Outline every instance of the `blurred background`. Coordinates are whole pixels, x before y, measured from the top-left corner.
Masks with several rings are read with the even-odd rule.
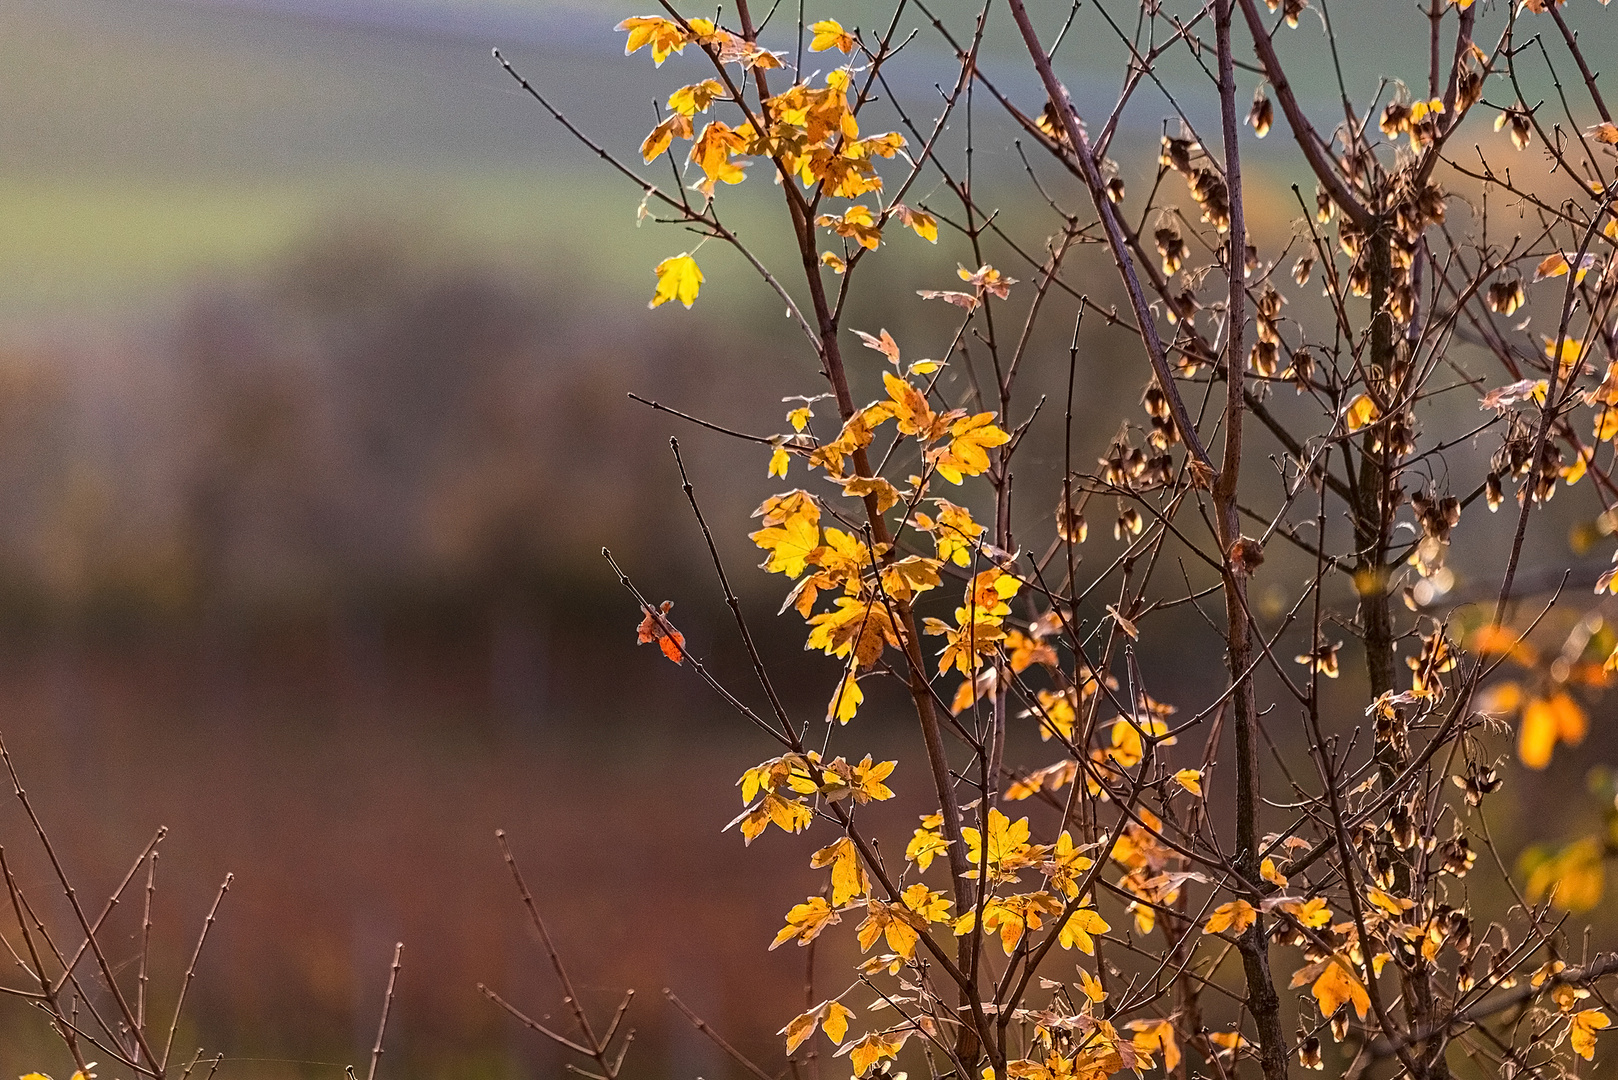
[[[622,58],[618,0],[5,0],[0,18],[0,729],[84,894],[104,894],[160,824],[172,828],[159,865],[152,995],[166,1009],[219,879],[237,875],[203,959],[178,1045],[228,1053],[221,1077],[337,1077],[369,1050],[393,941],[407,943],[384,1076],[553,1076],[561,1060],[475,993],[484,981],[540,1016],[561,1007],[492,839],[504,827],[592,1005],[636,987],[636,1076],[725,1076],[730,1066],[660,1000],[664,986],[763,1059],[802,993],[803,954],[763,951],[786,908],[816,884],[803,846],[772,834],[747,851],[728,833],[735,778],[770,748],[672,664],[634,645],[635,608],[600,558],[606,544],[649,595],[677,599],[677,624],[733,685],[751,686],[666,447],[679,434],[703,502],[793,707],[823,710],[831,662],[803,656],[796,628],[770,622],[781,587],[753,570],[745,516],[770,490],[763,454],[630,402],[630,391],[751,432],[780,430],[783,395],[820,392],[816,365],[773,299],[732,255],[709,248],[698,308],[647,310],[653,264],[693,241],[635,221],[639,195],[573,142],[488,57],[496,44],[570,116],[627,158],[654,120],[653,101],[699,76],[693,59]],[[947,235],[937,249],[908,246],[856,303],[850,326],[891,329],[912,357],[945,348],[950,330],[913,292],[949,281],[967,251]],[[1139,394],[1138,345],[1087,328],[1079,461],[1103,453],[1117,419],[1101,405]],[[1044,228],[1004,127],[981,110],[979,175],[1004,184],[1003,221],[1040,244]],[[70,1071],[36,1015],[18,1003],[0,1008],[0,1072]],[[1064,57],[1081,98],[1103,108],[1122,71],[1103,33],[1087,23]],[[1157,697],[1190,700],[1218,682],[1220,658],[1166,654],[1171,636],[1142,644],[1143,669],[1173,668]],[[1254,153],[1256,231],[1284,240],[1294,210],[1273,141]],[[953,74],[947,53],[924,37],[894,72],[898,93],[925,113]],[[1116,150],[1132,190],[1146,190],[1165,107],[1153,102],[1133,111]],[[772,190],[725,191],[728,219],[767,255],[780,252]],[[1595,511],[1569,497],[1551,506],[1532,555],[1540,564],[1591,559],[1567,540]],[[878,691],[861,715],[863,749],[908,751],[904,708]],[[1066,379],[1066,313],[1035,346],[1027,400]],[[32,893],[49,895],[47,867],[27,853],[26,821],[7,803],[0,836]],[[1390,67],[1422,75],[1424,39],[1349,61],[1356,90]],[[1005,25],[987,47],[1001,86],[1039,106]],[[1047,422],[1024,452],[1031,486],[1060,467],[1059,429]],[[1540,782],[1507,788],[1511,801],[1582,783],[1584,765],[1562,758]],[[125,904],[113,962],[134,963],[138,904]],[[1199,117],[1216,106],[1189,71],[1167,75]],[[1083,256],[1072,280],[1110,297],[1106,261]],[[872,4],[833,2],[811,12],[871,26]],[[1330,95],[1323,63],[1300,65],[1311,101]],[[1591,751],[1610,760],[1614,744],[1598,704]],[[922,806],[904,797],[883,811],[899,831]],[[1472,521],[1485,564],[1500,522]],[[1339,22],[1366,31],[1376,16],[1355,6]],[[1455,451],[1473,473],[1493,446]],[[1318,26],[1296,48],[1323,59]],[[948,3],[939,12],[959,29],[971,13]],[[1515,821],[1503,822],[1508,853],[1522,844]],[[856,377],[875,387],[875,358]]]

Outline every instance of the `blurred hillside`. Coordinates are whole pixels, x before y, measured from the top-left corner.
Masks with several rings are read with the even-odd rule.
[[[646,311],[653,264],[691,241],[634,223],[638,193],[604,175],[488,58],[495,43],[609,146],[632,151],[684,63],[625,62],[611,24],[637,9],[618,0],[296,0],[183,3],[154,0],[7,0],[0,16],[0,619],[0,726],[88,892],[109,888],[159,823],[173,827],[160,872],[158,999],[172,992],[210,893],[227,869],[239,875],[197,983],[200,1009],[181,1040],[231,1053],[222,1079],[303,1076],[332,1080],[369,1048],[392,941],[407,945],[385,1076],[464,1078],[555,1075],[559,1062],[472,990],[482,980],[543,1013],[559,1006],[497,858],[491,831],[506,826],[591,995],[636,986],[639,1077],[727,1076],[727,1064],[658,1000],[666,984],[745,1047],[767,1050],[802,986],[802,955],[762,950],[810,876],[798,847],[762,840],[742,858],[723,793],[764,748],[682,672],[633,646],[634,608],[599,556],[608,544],[650,595],[676,598],[681,629],[724,678],[750,686],[667,448],[676,434],[755,626],[771,628],[780,586],[753,572],[746,516],[769,491],[763,454],[629,401],[629,391],[755,434],[781,428],[782,395],[818,392],[818,372],[774,300],[729,254],[714,252],[698,309]],[[884,289],[858,298],[851,325],[889,329],[917,356],[941,352],[948,335],[913,291],[951,278],[961,253],[946,241],[883,269]],[[1079,458],[1095,459],[1112,439],[1082,404],[1138,395],[1143,379],[1128,337],[1093,323],[1084,332]],[[781,634],[763,640],[796,710],[822,711],[827,665]],[[0,1009],[0,1071],[62,1070],[35,1015]],[[1219,678],[1219,658],[1174,656],[1169,634],[1142,650],[1143,669],[1176,671],[1165,700]],[[779,240],[768,186],[733,196],[727,217],[768,255]],[[1346,57],[1350,82],[1368,92],[1382,70],[1422,71],[1424,42],[1400,39],[1379,56]],[[1078,37],[1063,62],[1092,101],[1114,93],[1117,73],[1087,66],[1109,46],[1099,34]],[[1063,392],[1067,338],[1056,326],[1035,344],[1030,393]],[[1160,116],[1146,108],[1121,138],[1130,184],[1146,184]],[[1061,466],[1050,410],[1018,456],[1033,490]],[[1549,508],[1540,562],[1568,561],[1563,536],[1592,513],[1566,497]],[[1265,174],[1254,227],[1279,236],[1293,213],[1286,176]],[[897,72],[903,92],[928,102],[942,52],[923,40]],[[979,167],[986,182],[1020,176],[1009,138],[987,120]],[[876,753],[906,732],[876,686],[866,712]],[[1007,59],[1004,85],[1037,101],[999,27],[984,63]],[[1308,86],[1317,99],[1333,93],[1324,46],[1309,38]],[[1576,764],[1558,761],[1524,802],[1582,783]],[[1333,12],[1349,30],[1373,24],[1379,4]],[[1030,193],[1003,206],[1008,228],[1037,212]],[[860,356],[860,393],[875,392],[880,360]],[[1502,522],[1486,521],[1467,540],[1493,552]],[[23,825],[8,800],[0,816],[7,851]],[[820,4],[853,24],[872,3]],[[1106,296],[1105,257],[1088,255],[1096,296]],[[1018,508],[1038,536],[1050,507]],[[45,866],[24,864],[27,886],[45,891]],[[894,803],[880,810],[902,824],[918,807]],[[1613,757],[1613,736],[1597,731],[1593,752]],[[1277,581],[1297,568],[1275,554]]]

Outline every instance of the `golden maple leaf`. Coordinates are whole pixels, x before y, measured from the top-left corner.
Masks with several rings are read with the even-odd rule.
[[[813,35],[808,51],[817,52],[835,49],[846,54],[852,52],[855,46],[855,39],[835,19],[827,19],[814,23],[810,28]],[[856,1072],[863,1072],[863,1069],[856,1068]]]
[[[805,902],[790,909],[786,918],[787,924],[777,935],[770,947],[771,951],[790,940],[796,939],[800,946],[806,945],[817,937],[825,927],[840,922],[840,914],[822,897],[809,897]]]
[[[1204,934],[1211,934],[1227,932],[1233,936],[1240,936],[1255,922],[1257,911],[1244,900],[1237,899],[1219,906],[1211,914],[1204,927]]]
[[[1592,1060],[1596,1041],[1595,1031],[1609,1027],[1611,1021],[1601,1009],[1588,1009],[1573,1015],[1570,1024],[1570,1043],[1572,1048],[1578,1055],[1586,1060]]]
[[[661,261],[653,270],[658,280],[654,296],[648,307],[655,308],[669,301],[678,301],[689,309],[697,298],[700,286],[705,279],[694,259],[688,252]]]
[[[691,38],[679,24],[660,17],[631,17],[620,22],[614,29],[628,32],[625,48],[625,55],[631,55],[647,45],[651,45],[655,65],[660,66],[670,53],[680,53]]]
[[[1076,947],[1087,955],[1094,955],[1095,949],[1093,935],[1107,933],[1112,927],[1093,908],[1087,907],[1077,908],[1062,926],[1059,937],[1059,943],[1064,950]]]

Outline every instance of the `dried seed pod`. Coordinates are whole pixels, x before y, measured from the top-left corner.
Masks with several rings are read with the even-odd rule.
[[[1329,223],[1335,213],[1335,204],[1325,190],[1317,187],[1316,197],[1317,201],[1316,222],[1323,225]]]
[[[1253,102],[1247,121],[1253,128],[1257,137],[1261,139],[1267,135],[1272,127],[1274,115],[1273,105],[1264,92],[1264,88],[1261,84],[1255,91]]]
[[[1299,18],[1302,12],[1307,6],[1307,0],[1265,0],[1267,7],[1272,13],[1280,10],[1289,28],[1297,28],[1299,24]]]
[[[1366,266],[1356,264],[1349,272],[1348,279],[1351,293],[1357,297],[1369,297],[1371,290],[1369,270]]]
[[[1500,474],[1492,471],[1487,474],[1485,481],[1487,506],[1491,512],[1496,512],[1503,503],[1503,490]]]
[[[1259,340],[1251,348],[1248,358],[1248,367],[1261,377],[1274,378],[1279,367],[1279,347],[1275,341]]]
[[[1414,290],[1409,283],[1400,283],[1389,291],[1386,308],[1396,323],[1402,326],[1408,324],[1415,316],[1417,298]]]
[[[1321,1050],[1321,1043],[1319,1037],[1307,1035],[1300,1027],[1298,1031],[1298,1055],[1300,1064],[1303,1068],[1315,1070],[1323,1070],[1323,1062]]]
[[[1059,502],[1056,512],[1056,528],[1058,537],[1065,542],[1082,544],[1087,537],[1087,525],[1083,515],[1074,503],[1065,494]]]
[[[1401,850],[1408,850],[1415,846],[1418,836],[1413,816],[1409,808],[1403,805],[1396,805],[1390,810],[1386,827],[1393,844]]]
[[[1306,253],[1296,261],[1292,269],[1292,278],[1300,286],[1307,284],[1314,264],[1314,256]]]
[[[1468,763],[1466,776],[1453,776],[1454,783],[1463,789],[1465,800],[1471,807],[1480,805],[1484,797],[1497,791],[1502,786],[1502,781],[1497,771],[1491,766],[1480,766],[1474,763]]]
[[[1409,130],[1411,112],[1408,103],[1395,99],[1384,107],[1379,120],[1379,128],[1386,137],[1395,138]]]
[[[1163,166],[1185,175],[1191,174],[1191,155],[1200,151],[1200,147],[1194,140],[1183,138],[1171,138],[1165,135],[1162,139],[1159,162]]]
[[[1344,254],[1352,259],[1357,257],[1363,237],[1362,233],[1350,222],[1346,220],[1338,224],[1338,237],[1339,245]]]
[[[1121,204],[1125,197],[1125,185],[1120,177],[1114,176],[1107,181],[1106,189],[1108,200],[1114,204]]]
[[[1262,291],[1256,302],[1256,309],[1258,313],[1268,318],[1278,318],[1282,305],[1286,303],[1285,297],[1276,290],[1270,283],[1266,282]]]
[[[1513,315],[1527,300],[1521,279],[1514,277],[1509,279],[1504,279],[1491,283],[1486,292],[1485,301],[1490,310],[1507,317]]]
[[[1508,126],[1511,140],[1519,151],[1524,149],[1530,144],[1532,137],[1532,126],[1529,113],[1519,100],[1516,107],[1504,110],[1496,120],[1494,126],[1496,132]]]
[[[1434,224],[1444,224],[1446,217],[1446,197],[1441,187],[1431,181],[1422,190],[1417,198],[1421,212],[1427,222]]]
[[[1189,249],[1177,228],[1171,224],[1156,230],[1154,234],[1157,250],[1161,258],[1163,273],[1167,276],[1171,276],[1179,271],[1189,253]]]
[[[1483,88],[1483,75],[1467,65],[1457,80],[1456,104],[1458,112],[1465,112],[1481,99]]]
[[[1492,986],[1501,989],[1508,989],[1514,987],[1517,982],[1516,976],[1511,972],[1511,964],[1509,956],[1510,948],[1503,945],[1501,951],[1492,955],[1490,961],[1488,979]]]
[[[1299,348],[1292,353],[1291,364],[1288,370],[1281,377],[1295,381],[1296,391],[1301,394],[1306,384],[1310,383],[1314,372],[1315,362],[1312,352],[1306,348]]]
[[[1216,230],[1221,233],[1228,231],[1230,224],[1230,205],[1228,193],[1224,180],[1209,168],[1199,168],[1194,170],[1187,179],[1190,194],[1202,210],[1202,220],[1215,226]]]
[[[1472,930],[1472,920],[1463,910],[1453,909],[1446,916],[1445,929],[1450,944],[1463,956],[1470,953],[1473,945]],[[1471,859],[1475,860],[1476,856],[1474,852]]]
[[[1166,304],[1166,314],[1171,324],[1181,319],[1192,320],[1201,306],[1191,288],[1183,289],[1177,296],[1170,296]]]

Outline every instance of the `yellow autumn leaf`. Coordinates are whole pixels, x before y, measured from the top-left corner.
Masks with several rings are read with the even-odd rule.
[[[1381,414],[1374,400],[1368,395],[1362,393],[1353,399],[1344,411],[1345,422],[1350,432],[1357,431],[1378,420]]]
[[[1059,943],[1064,950],[1076,947],[1087,955],[1094,955],[1095,949],[1093,935],[1107,933],[1112,927],[1093,908],[1081,907],[1064,923],[1060,932]]]
[[[776,1034],[787,1037],[787,1055],[792,1055],[798,1048],[814,1031],[818,1021],[817,1010],[798,1015]]]
[[[680,302],[688,309],[692,306],[705,279],[695,261],[689,253],[682,254],[663,260],[653,269],[657,279],[656,291],[648,307],[655,308],[671,300]]]
[[[1323,897],[1316,897],[1306,901],[1288,901],[1281,904],[1281,909],[1291,915],[1302,925],[1309,928],[1320,928],[1331,924],[1332,913]]]
[[[1269,857],[1262,861],[1260,869],[1261,876],[1267,881],[1281,888],[1285,888],[1288,884],[1288,879],[1277,870],[1274,860]]]
[[[1580,705],[1565,691],[1559,691],[1549,698],[1533,697],[1524,707],[1519,729],[1518,750],[1520,760],[1531,769],[1543,769],[1549,764],[1554,748],[1558,741],[1574,745],[1581,743],[1588,729],[1588,717]]]
[[[813,35],[808,51],[819,52],[834,49],[849,54],[855,46],[855,39],[836,20],[828,19],[814,23],[810,28]],[[864,1072],[857,1068],[855,1072]]]
[[[1108,996],[1098,977],[1092,975],[1081,966],[1078,970],[1082,990],[1088,1000],[1093,1003],[1099,1003],[1105,1000]]]
[[[872,899],[866,902],[867,917],[857,930],[857,938],[863,952],[869,950],[878,938],[883,938],[891,951],[907,959],[912,959],[921,935],[914,923],[921,920],[901,905],[886,903]]]
[[[1193,769],[1181,769],[1174,774],[1175,781],[1188,792],[1200,798],[1203,793],[1201,785],[1201,772]]]
[[[1519,858],[1518,869],[1526,877],[1525,892],[1530,903],[1537,903],[1549,896],[1557,908],[1576,913],[1591,909],[1599,902],[1604,891],[1603,845],[1599,838],[1587,835],[1555,851],[1539,844],[1530,846]]]
[[[651,45],[655,65],[660,66],[670,53],[680,53],[690,39],[685,30],[678,24],[660,17],[631,17],[620,22],[614,29],[628,32],[625,48],[625,55],[631,55],[647,45]]]
[[[1575,1014],[1572,1018],[1570,1026],[1570,1043],[1573,1050],[1586,1061],[1593,1058],[1596,1040],[1595,1031],[1609,1027],[1611,1021],[1601,1009],[1588,1009]]]
[[[667,150],[676,136],[688,139],[692,137],[693,129],[689,117],[676,113],[658,124],[648,135],[640,149],[644,162],[648,163]]]
[[[820,546],[819,514],[817,506],[812,517],[807,513],[795,514],[776,524],[749,534],[757,546],[771,552],[763,566],[768,572],[781,573],[794,578],[802,574],[812,553]]]
[[[930,456],[939,474],[952,484],[961,484],[963,476],[976,476],[987,470],[989,463],[986,450],[1008,443],[1011,436],[995,425],[993,413],[985,412],[956,421],[950,428],[951,442],[939,450],[930,452]]]
[[[1348,959],[1340,954],[1335,954],[1324,962],[1323,968],[1310,988],[1318,1003],[1321,1015],[1329,1017],[1345,1004],[1352,1003],[1360,1020],[1366,1017],[1370,1002],[1366,989],[1350,968]]]
[[[854,477],[840,483],[845,495],[861,499],[871,496],[875,497],[877,512],[882,514],[900,501],[900,494],[892,483],[881,477]]]
[[[921,238],[933,244],[937,244],[938,232],[937,221],[933,215],[927,212],[913,209],[898,202],[890,207],[891,212],[897,216],[903,224],[910,228]]]
[[[1562,336],[1559,349],[1557,338],[1542,335],[1545,355],[1548,359],[1557,359],[1560,354],[1559,364],[1564,373],[1571,369],[1579,360],[1582,350],[1582,344],[1577,338]]]
[[[811,868],[819,869],[830,866],[832,873],[832,890],[831,905],[835,908],[841,908],[855,898],[869,893],[869,879],[860,863],[857,849],[851,838],[844,836],[833,843],[815,852],[811,858]]]
[[[678,114],[689,117],[698,112],[705,112],[714,100],[724,93],[724,86],[716,79],[707,79],[698,83],[682,87],[672,93],[667,102],[668,108]]]
[[[1240,936],[1255,922],[1257,913],[1255,908],[1243,900],[1238,899],[1219,906],[1213,911],[1204,927],[1204,934],[1227,933],[1233,936]]]
[[[1141,1019],[1129,1022],[1126,1027],[1135,1033],[1131,1040],[1136,1049],[1147,1054],[1161,1052],[1163,1059],[1162,1063],[1166,1074],[1172,1075],[1181,1059],[1181,1055],[1172,1021],[1164,1019]]]
[[[1560,251],[1545,258],[1536,268],[1533,281],[1568,275],[1571,264],[1568,256]],[[1594,264],[1596,256],[1592,253],[1585,253],[1579,260],[1575,277],[1575,284],[1580,283]]]
[[[1397,917],[1402,915],[1404,911],[1414,908],[1415,902],[1407,898],[1396,897],[1374,886],[1367,889],[1367,897],[1374,906],[1390,915]]]
[[[847,1032],[848,1020],[854,1016],[853,1011],[839,1002],[833,1001],[828,1004],[822,1026],[823,1032],[835,1043],[841,1043]]]
[[[934,829],[917,828],[906,848],[906,859],[916,863],[921,870],[926,870],[934,858],[947,850],[950,841],[945,840],[939,832]]]
[[[768,466],[767,477],[786,477],[791,455],[781,446],[776,446],[773,451]]]
[[[773,950],[787,941],[796,939],[801,947],[814,940],[826,926],[840,922],[840,914],[822,897],[809,897],[805,903],[796,905],[787,913],[787,925],[779,932],[769,948]]]
[[[888,1034],[877,1032],[872,1032],[839,1051],[837,1056],[848,1053],[855,1076],[861,1076],[880,1059],[895,1059],[904,1042],[905,1033]]]
[[[839,683],[828,708],[827,721],[835,720],[840,724],[846,724],[855,717],[858,708],[865,698],[853,673],[849,672]]]
[[[907,908],[930,923],[941,923],[951,921],[950,907],[952,902],[942,891],[929,889],[925,884],[917,882],[907,887],[901,895],[901,900]]]

